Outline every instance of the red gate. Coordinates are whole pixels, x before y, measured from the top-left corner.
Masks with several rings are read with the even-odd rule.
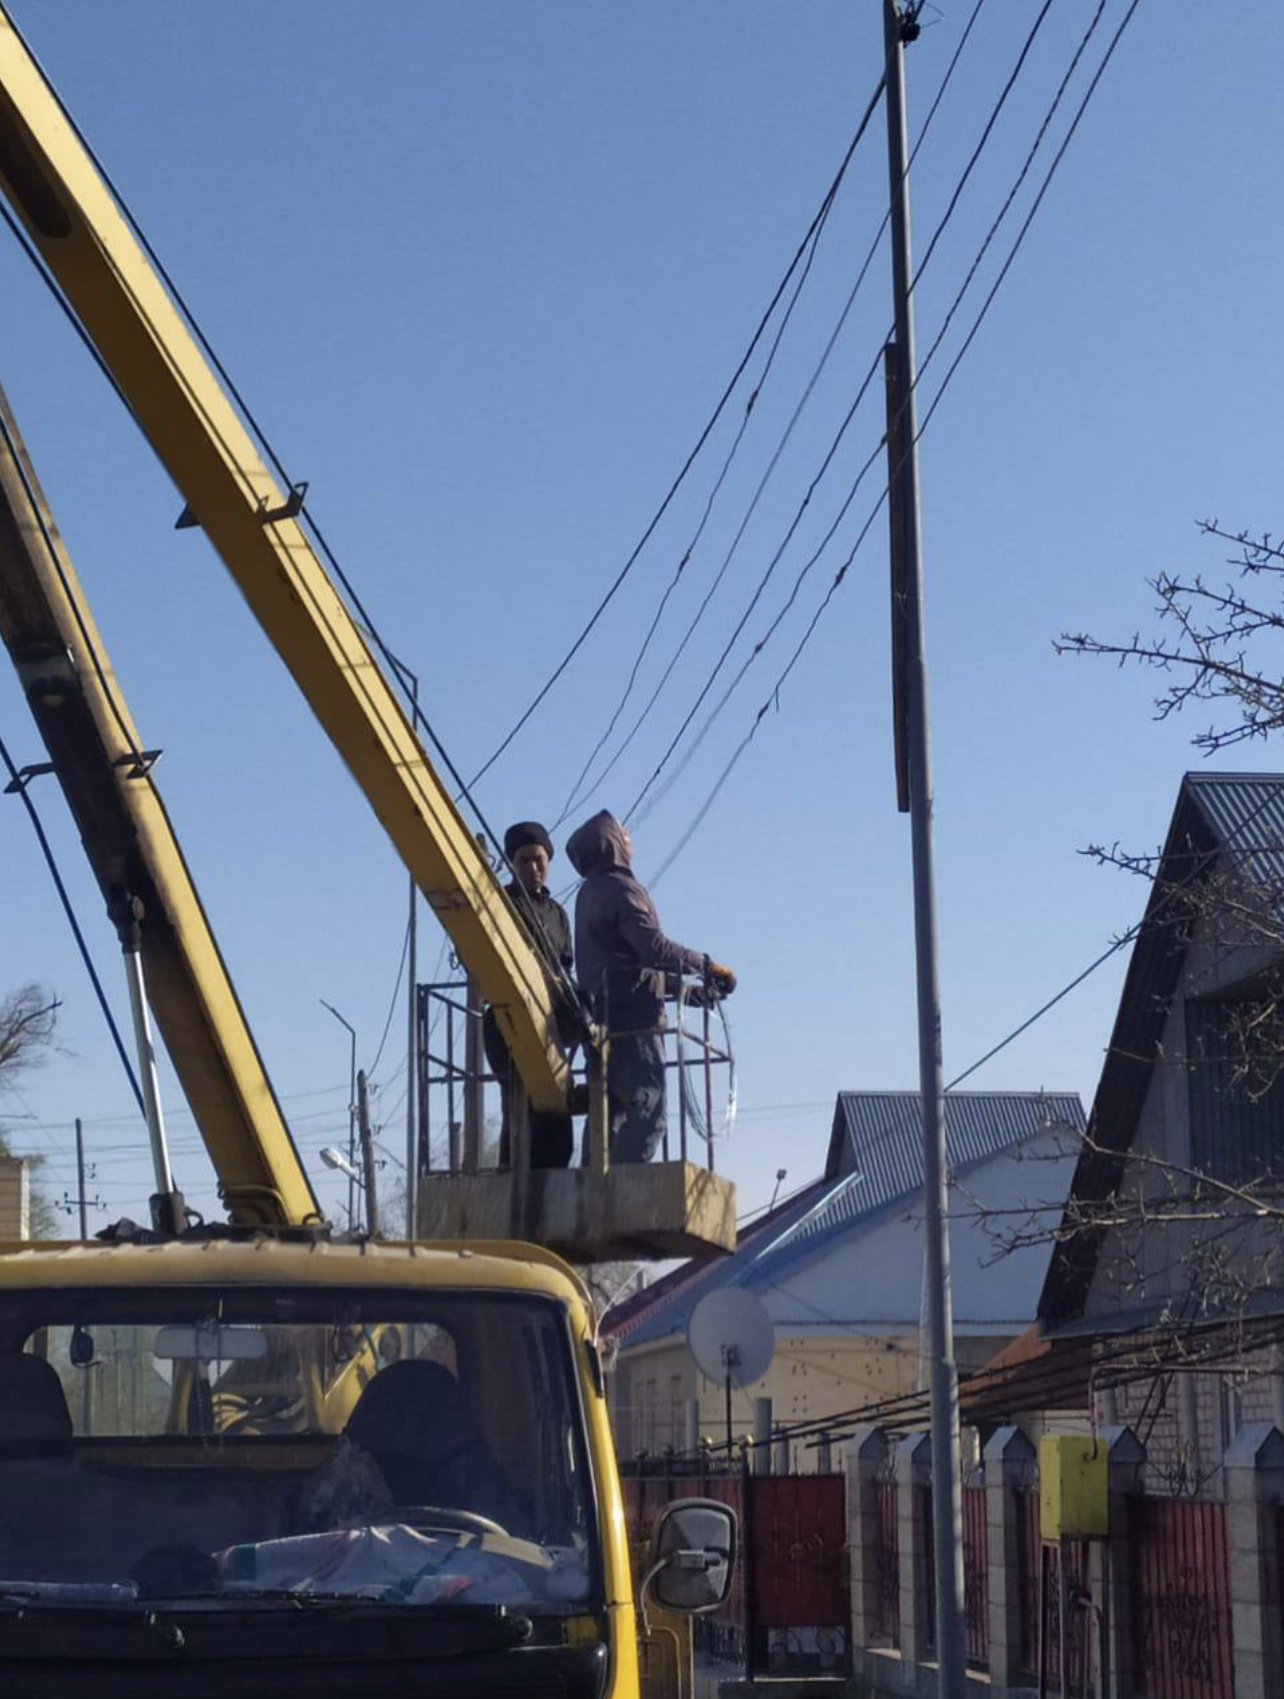
[[[754,1671],[801,1674],[835,1674],[845,1667],[849,1609],[846,1551],[845,1477],[839,1474],[750,1477],[745,1534],[747,1606]]]
[[[729,1505],[735,1511],[743,1543],[745,1522],[742,1474],[684,1474],[676,1476],[652,1473],[623,1476],[621,1483],[635,1589],[646,1572],[653,1525],[660,1511],[671,1500],[692,1496],[712,1498]],[[746,1650],[745,1607],[745,1566],[742,1552],[734,1571],[728,1600],[717,1611],[696,1619],[696,1643],[710,1656],[739,1665],[744,1661]]]
[[[1147,1699],[1233,1699],[1229,1578],[1224,1504],[1187,1499],[1137,1498],[1131,1504],[1135,1687]]]

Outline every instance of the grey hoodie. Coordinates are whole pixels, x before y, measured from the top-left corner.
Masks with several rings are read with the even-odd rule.
[[[601,811],[577,829],[566,844],[568,859],[584,881],[577,895],[575,913],[575,949],[578,983],[598,1018],[606,1018],[611,1031],[637,1030],[659,1026],[662,1018],[666,975],[703,972],[705,957],[670,940],[662,932],[652,899],[631,872],[628,841],[622,825],[607,811]]]

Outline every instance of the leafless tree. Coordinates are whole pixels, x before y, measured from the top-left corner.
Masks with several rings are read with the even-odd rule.
[[[1284,666],[1270,664],[1269,640],[1284,633],[1284,550],[1270,535],[1225,531],[1215,519],[1199,522],[1202,535],[1231,545],[1234,551],[1225,563],[1238,575],[1219,589],[1197,575],[1189,578],[1162,573],[1149,582],[1156,595],[1160,634],[1145,640],[1138,633],[1126,642],[1103,640],[1085,633],[1064,633],[1055,645],[1059,653],[1106,656],[1124,666],[1131,662],[1154,668],[1171,678],[1155,699],[1156,718],[1162,721],[1197,704],[1213,704],[1225,712],[1222,723],[1213,722],[1192,737],[1195,746],[1211,753],[1268,736],[1284,727]]]
[[[0,1093],[14,1086],[20,1077],[43,1060],[53,1042],[58,1006],[57,1000],[42,986],[30,982],[0,999]],[[53,1237],[56,1229],[56,1215],[50,1200],[37,1186],[32,1186],[30,1209],[30,1230],[33,1238]],[[12,1138],[0,1123],[0,1154],[23,1154],[12,1149]],[[32,1171],[38,1170],[42,1158],[27,1156]]]
[[[51,1043],[56,1021],[57,1001],[40,985],[32,982],[0,999],[0,1089],[12,1086],[19,1076],[39,1061]]]

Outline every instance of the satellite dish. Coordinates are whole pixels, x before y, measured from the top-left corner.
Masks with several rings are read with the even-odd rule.
[[[742,1389],[763,1378],[774,1354],[774,1330],[764,1305],[754,1294],[738,1286],[714,1290],[701,1299],[693,1309],[687,1325],[687,1343],[697,1366],[708,1380]]]

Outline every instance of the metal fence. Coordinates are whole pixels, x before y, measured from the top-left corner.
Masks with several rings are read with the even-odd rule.
[[[877,1596],[876,1639],[879,1644],[894,1647],[899,1646],[900,1630],[899,1516],[899,1498],[897,1482],[893,1476],[878,1482],[877,1559]]]
[[[1070,1598],[1087,1597],[1089,1586],[1089,1544],[1084,1540],[1042,1541],[1038,1490],[1022,1494],[1022,1515],[1018,1525],[1022,1582],[1022,1663],[1033,1684],[1039,1683],[1042,1663],[1043,1681],[1049,1693],[1061,1691],[1062,1643],[1062,1565],[1065,1564],[1065,1592]],[[1068,1691],[1064,1699],[1091,1692],[1091,1622],[1086,1609],[1072,1609],[1064,1626],[1064,1659]]]
[[[1229,1578],[1225,1504],[1187,1499],[1136,1498],[1130,1505],[1133,1586],[1134,1670],[1137,1693],[1149,1699],[1234,1699]]]
[[[985,1486],[968,1486],[963,1489],[963,1540],[964,1574],[965,1648],[969,1663],[982,1668],[988,1667],[989,1656],[988,1635],[988,1591],[987,1507]]]

